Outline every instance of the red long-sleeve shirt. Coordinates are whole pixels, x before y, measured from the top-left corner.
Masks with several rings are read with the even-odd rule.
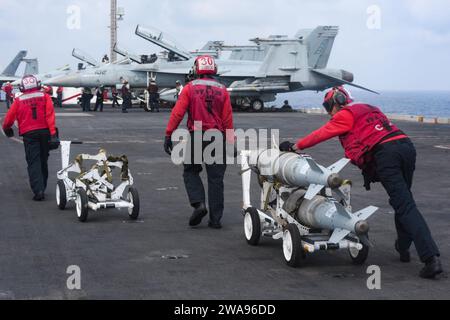
[[[307,136],[297,141],[296,147],[300,150],[308,149],[320,143],[330,139],[344,134],[348,132],[352,129],[354,124],[354,120],[353,116],[351,112],[343,109],[332,117],[330,121],[320,128],[316,130]]]
[[[44,95],[45,103],[45,119],[34,119],[32,114],[28,111],[26,106],[22,106],[22,102],[20,101],[20,97],[15,100],[8,111],[6,115],[2,126],[4,130],[11,128],[16,120],[18,121],[19,133],[21,135],[34,130],[49,129],[51,135],[56,135],[55,116],[53,103],[51,97],[47,94],[41,93]],[[40,91],[34,91],[37,93]]]
[[[330,121],[320,128],[314,131],[307,136],[299,140],[296,144],[297,149],[302,150],[310,148],[320,143],[328,140],[345,134],[353,129],[354,123],[354,117],[350,110],[343,109],[335,114]],[[386,140],[382,142],[382,144],[396,140],[403,139],[407,137],[406,135],[399,135]]]
[[[13,97],[12,93],[13,89],[13,86],[10,84],[6,84],[2,89],[6,94],[7,96],[11,98]]]
[[[208,111],[204,101],[193,91],[198,87],[204,87],[201,85],[197,86],[192,84],[196,82],[194,81],[184,87],[175,106],[172,111],[170,119],[166,129],[166,136],[171,136],[173,132],[177,129],[180,123],[183,119],[187,111],[189,110],[188,130],[193,131],[201,129],[194,126],[194,121],[202,121],[202,126],[201,130],[205,131],[211,129],[217,129],[224,132],[230,132],[234,128],[233,123],[232,108],[229,95],[225,87],[217,90],[221,90],[224,98],[221,102],[216,100],[214,102],[223,104],[220,106],[214,106],[213,109],[212,114]],[[231,138],[227,136],[227,141],[234,141],[234,133]],[[207,79],[204,81],[215,81]]]

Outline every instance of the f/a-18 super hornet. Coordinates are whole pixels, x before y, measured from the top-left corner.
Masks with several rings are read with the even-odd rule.
[[[345,84],[369,91],[373,91],[353,83],[354,77],[352,73],[344,70],[327,68],[328,62],[335,39],[338,33],[338,27],[332,26],[320,26],[314,29],[299,30],[293,38],[286,36],[271,36],[267,38],[256,38],[249,40],[254,44],[247,46],[226,46],[220,42],[210,42],[200,50],[190,52],[182,48],[160,31],[156,29],[144,28],[138,25],[136,29],[136,34],[169,52],[166,56],[160,56],[155,61],[133,64],[110,64],[94,67],[53,79],[46,83],[57,86],[82,87],[114,86],[120,83],[122,79],[127,79],[133,88],[146,88],[150,79],[155,80],[160,88],[173,88],[177,80],[184,81],[191,70],[195,57],[202,54],[215,54],[218,58],[216,62],[218,66],[218,79],[227,86],[233,105],[244,109],[249,108],[256,110],[262,109],[265,102],[275,101],[276,94],[303,90],[322,91],[331,87]],[[222,51],[231,51],[230,57],[224,60],[220,57]],[[139,62],[138,56],[133,58],[128,55],[129,60]]]

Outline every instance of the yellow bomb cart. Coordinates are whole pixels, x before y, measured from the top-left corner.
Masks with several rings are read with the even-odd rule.
[[[139,217],[139,195],[137,189],[133,187],[133,178],[128,168],[128,161],[126,156],[116,157],[107,155],[105,150],[101,149],[97,155],[79,154],[73,162],[69,163],[71,144],[82,144],[82,142],[61,141],[61,149],[62,169],[57,174],[58,181],[56,188],[56,202],[59,209],[64,210],[69,202],[74,201],[76,206],[76,211],[79,221],[84,222],[88,219],[89,209],[96,211],[100,209],[127,209],[128,213],[130,219],[135,220]],[[94,162],[90,169],[86,169],[85,166],[89,162]],[[120,170],[120,177],[115,177],[114,173]]]
[[[288,265],[292,267],[297,267],[303,264],[307,253],[311,254],[320,251],[345,249],[349,251],[351,259],[354,264],[362,264],[367,260],[370,244],[368,238],[369,226],[366,220],[379,209],[371,206],[352,214],[350,202],[351,182],[342,180],[338,173],[348,164],[349,159],[342,159],[328,168],[319,165],[310,156],[293,153],[282,153],[277,148],[257,151],[242,151],[241,156],[243,196],[244,231],[247,242],[251,245],[255,246],[259,244],[261,235],[275,239],[282,239],[284,257]],[[252,206],[250,198],[251,178],[252,171],[256,173],[261,190],[261,200],[259,209]]]

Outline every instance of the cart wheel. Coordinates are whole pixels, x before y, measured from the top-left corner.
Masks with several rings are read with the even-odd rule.
[[[349,248],[349,254],[353,264],[356,265],[360,265],[364,264],[368,257],[369,251],[369,246],[362,244],[363,246],[362,250],[358,250],[355,248]]]
[[[259,243],[261,235],[261,226],[260,217],[257,210],[253,207],[249,207],[246,211],[244,219],[244,231],[246,239],[248,244],[253,246],[257,246]]]
[[[67,202],[67,194],[65,184],[63,180],[58,180],[56,188],[56,203],[60,210],[64,210],[66,208]]]
[[[253,99],[251,103],[251,109],[255,112],[259,112],[263,110],[264,108],[264,102],[262,100],[258,99]]]
[[[136,220],[138,219],[140,207],[139,196],[137,189],[130,187],[128,193],[127,197],[127,201],[128,201],[134,205],[134,207],[128,209],[129,218],[132,220]]]
[[[88,216],[88,198],[85,190],[83,189],[79,189],[78,191],[77,189],[76,204],[76,210],[79,222],[84,222],[87,220]]]
[[[302,247],[301,236],[298,227],[294,224],[289,224],[284,232],[283,237],[283,252],[286,263],[291,267],[299,267],[302,265],[303,261],[306,257],[305,253]]]

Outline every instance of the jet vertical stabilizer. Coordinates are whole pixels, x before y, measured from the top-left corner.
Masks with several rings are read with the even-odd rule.
[[[22,61],[26,63],[26,67],[24,73],[24,75],[34,75],[39,74],[39,67],[38,60],[36,59],[22,59]]]
[[[308,64],[310,68],[315,69],[323,69],[327,67],[328,62],[334,43],[334,41],[338,33],[339,29],[337,26],[320,26],[313,30],[306,37],[305,30],[299,31],[296,36],[298,38],[303,38],[308,48]]]
[[[305,44],[298,40],[282,39],[284,40],[274,40],[269,39],[265,40],[258,40],[259,42],[269,46],[268,51],[258,72],[256,75],[257,77],[278,76],[290,76],[290,82],[305,82],[309,80],[309,71],[307,68],[308,58]]]
[[[27,51],[23,50],[24,51],[20,51],[16,56],[10,63],[3,72],[2,75],[11,77],[15,76],[15,74],[18,68],[24,57],[26,57],[27,53]]]

